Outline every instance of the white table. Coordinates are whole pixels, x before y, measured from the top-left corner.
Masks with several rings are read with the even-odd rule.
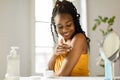
[[[50,78],[45,77],[33,76],[29,77],[20,77],[20,80],[104,80],[104,77],[48,77]]]
[[[32,76],[28,77],[20,77],[20,79],[18,80],[105,80],[105,77],[45,77],[35,76]],[[120,80],[120,77],[115,77],[115,80]]]

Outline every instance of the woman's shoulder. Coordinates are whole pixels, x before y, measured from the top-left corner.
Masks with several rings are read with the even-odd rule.
[[[86,38],[84,34],[82,33],[78,33],[73,37],[72,41],[72,45],[74,45],[74,48],[79,49],[81,48],[82,52],[80,53],[87,53],[87,51],[88,47]]]
[[[82,33],[77,33],[73,38],[71,43],[73,44],[71,45],[76,45],[78,48],[78,46],[81,47],[82,46],[83,47],[87,47],[87,41],[85,35]]]
[[[82,33],[78,33],[74,35],[73,40],[86,40],[86,38],[84,34]]]

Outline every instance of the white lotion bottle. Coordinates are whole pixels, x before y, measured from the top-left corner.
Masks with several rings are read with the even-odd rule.
[[[17,53],[16,49],[19,49],[19,47],[14,46],[12,47],[11,48],[10,53],[11,54],[7,55],[7,72],[5,76],[6,79],[8,80],[12,78],[13,78],[13,80],[14,80],[14,79],[19,80],[20,72],[20,54]]]

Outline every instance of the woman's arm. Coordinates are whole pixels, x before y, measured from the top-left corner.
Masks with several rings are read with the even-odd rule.
[[[72,49],[67,55],[64,60],[60,69],[57,73],[54,74],[57,76],[69,76],[72,70],[76,64],[79,59],[80,55],[83,53],[87,53],[87,42],[85,36],[83,34],[79,33],[80,34],[76,34],[73,38],[71,42],[72,48]]]
[[[54,68],[55,63],[56,59],[57,56],[54,54],[53,54],[48,63],[48,68],[49,70],[53,70]]]

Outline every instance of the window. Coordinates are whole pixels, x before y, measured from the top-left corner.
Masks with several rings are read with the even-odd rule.
[[[34,12],[36,13],[31,16],[35,16],[35,20],[33,22],[34,26],[35,25],[32,30],[35,30],[33,31],[32,31],[34,35],[33,39],[34,38],[35,38],[33,43],[35,47],[32,48],[34,48],[33,52],[34,51],[36,52],[32,54],[33,56],[31,57],[34,57],[32,61],[32,72],[33,76],[35,74],[39,74],[43,73],[44,70],[47,69],[47,63],[51,54],[53,53],[54,43],[51,32],[50,27],[50,22],[52,11],[54,4],[54,0],[35,0],[35,4],[34,6],[32,2],[32,6],[34,7],[33,11],[36,11]],[[86,2],[85,2],[86,0],[73,0],[75,1],[71,1],[75,4],[78,11],[81,14],[81,18],[84,18],[82,19],[81,20],[81,24],[85,32],[86,30],[87,32],[86,27],[86,11],[85,13],[86,9],[84,8],[86,8],[84,4],[86,4]]]
[[[35,0],[35,73],[43,73],[44,70],[47,69],[47,65],[49,57],[53,51],[54,44],[50,28],[50,22],[51,16],[53,5],[53,4],[52,0]]]

